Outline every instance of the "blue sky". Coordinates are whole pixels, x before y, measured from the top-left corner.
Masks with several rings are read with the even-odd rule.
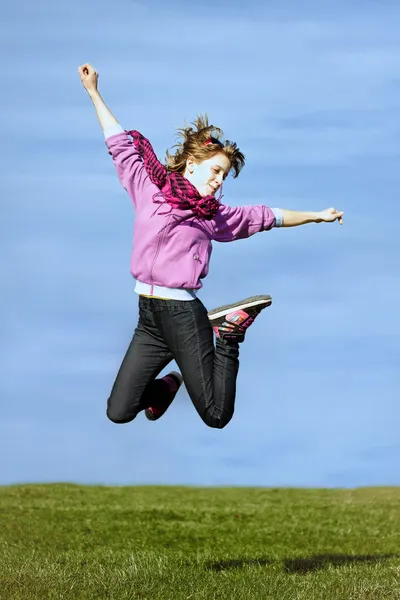
[[[274,2],[202,2],[200,7],[180,0],[160,9],[161,2],[103,1],[33,4],[25,0],[3,8],[0,41],[3,57],[1,106],[2,124],[1,308],[1,360],[0,483],[71,481],[81,483],[356,487],[367,485],[399,485],[400,355],[400,247],[398,228],[400,73],[400,7],[393,2]],[[89,61],[99,70],[102,95],[124,127],[138,129],[151,139],[160,157],[174,142],[174,129],[204,111],[247,156],[247,164],[238,180],[229,179],[224,187],[224,201],[233,205],[261,203],[298,210],[321,210],[331,206],[345,211],[345,224],[316,224],[263,233],[241,242],[215,246],[210,271],[199,297],[210,308],[254,294],[271,293],[274,304],[255,321],[242,348],[235,417],[224,431],[209,429],[202,423],[183,389],[163,419],[151,424],[141,415],[131,424],[118,426],[105,419],[105,402],[137,321],[137,300],[129,270],[133,217],[131,203],[118,183],[92,106],[78,78],[77,67]]]

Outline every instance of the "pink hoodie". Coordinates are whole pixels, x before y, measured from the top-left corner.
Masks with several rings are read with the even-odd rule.
[[[232,207],[222,204],[215,218],[210,221],[199,219],[189,210],[174,209],[160,198],[155,203],[152,198],[159,192],[159,188],[150,181],[141,158],[127,133],[119,133],[106,139],[106,143],[115,165],[119,181],[132,199],[136,214],[134,222],[134,241],[131,259],[131,273],[136,280],[144,283],[172,288],[200,289],[202,285],[201,281],[208,273],[213,240],[220,242],[228,242],[249,237],[255,233],[270,229],[276,225],[276,211],[263,205]]]

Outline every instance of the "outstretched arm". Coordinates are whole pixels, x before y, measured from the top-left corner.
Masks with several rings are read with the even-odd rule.
[[[319,212],[301,212],[284,209],[280,209],[282,217],[281,227],[290,227],[302,225],[313,222],[317,223],[322,222],[333,222],[337,220],[341,224],[343,224],[343,211],[338,211],[334,208],[329,208]]]
[[[258,232],[272,229],[274,227],[292,227],[313,222],[331,222],[338,220],[341,225],[343,221],[342,217],[344,213],[336,211],[333,207],[320,212],[299,212],[285,209],[275,208],[272,209],[264,205],[257,205],[233,207],[226,205],[222,205],[215,218],[215,222],[213,234],[213,239],[220,242],[228,242],[249,237]]]
[[[98,74],[94,68],[90,64],[86,63],[78,68],[78,72],[82,83],[94,105],[99,122],[102,129],[104,131],[119,124],[117,120],[103,100],[98,90]]]

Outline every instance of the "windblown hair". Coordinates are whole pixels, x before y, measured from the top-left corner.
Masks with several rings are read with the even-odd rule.
[[[187,158],[191,158],[198,162],[209,159],[217,154],[222,153],[229,159],[233,173],[233,177],[237,178],[245,163],[245,156],[239,149],[236,143],[226,140],[222,140],[223,136],[223,131],[219,128],[209,124],[208,117],[205,113],[205,115],[198,115],[197,119],[192,123],[193,127],[186,125],[186,127],[178,129],[178,138],[182,138],[174,147],[176,150],[174,154],[166,153],[166,167],[168,171],[176,171],[183,175],[185,171]]]

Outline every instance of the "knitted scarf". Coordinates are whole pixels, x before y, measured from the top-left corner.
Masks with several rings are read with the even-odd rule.
[[[219,209],[219,203],[215,196],[210,195],[203,197],[199,194],[198,190],[191,184],[187,178],[177,172],[168,172],[166,168],[157,158],[149,140],[137,131],[133,130],[126,132],[132,137],[135,147],[139,153],[143,160],[146,171],[151,181],[161,190],[166,202],[174,208],[186,210],[190,210],[197,216],[206,220],[210,220],[214,218]]]

